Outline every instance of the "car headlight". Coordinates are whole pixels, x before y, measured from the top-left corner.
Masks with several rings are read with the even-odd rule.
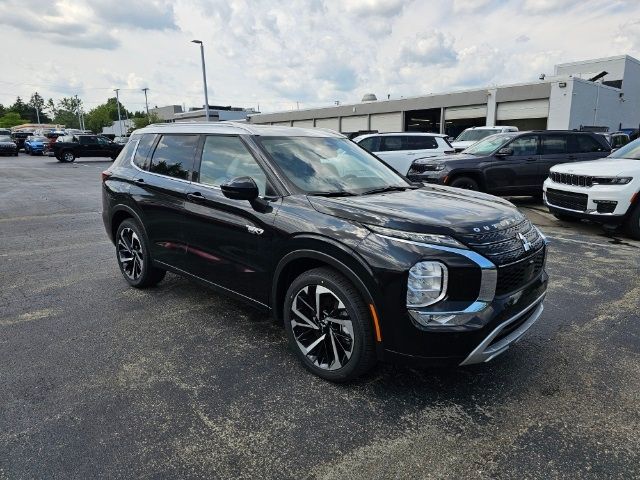
[[[429,234],[410,232],[371,225],[365,225],[368,229],[377,234],[387,237],[404,240],[412,242],[429,244],[442,245],[456,248],[467,249],[467,247],[453,238],[445,235]]]
[[[631,182],[633,178],[631,177],[593,177],[592,182],[593,185],[622,185],[627,184]]]
[[[446,295],[447,287],[448,272],[447,268],[443,263],[435,261],[421,261],[413,266],[409,271],[407,286],[407,292],[406,303],[409,308],[429,306],[443,299]]]

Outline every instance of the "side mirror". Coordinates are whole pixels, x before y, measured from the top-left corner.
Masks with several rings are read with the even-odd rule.
[[[246,176],[242,177],[237,177],[225,183],[220,186],[222,193],[228,198],[236,200],[245,200],[252,201],[258,198],[259,194],[258,188],[254,180],[251,177]]]
[[[502,148],[495,154],[498,156],[510,156],[514,154],[514,153],[513,149],[506,147],[508,148]]]

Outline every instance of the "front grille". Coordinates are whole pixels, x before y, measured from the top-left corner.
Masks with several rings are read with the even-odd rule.
[[[410,170],[413,172],[421,173],[426,172],[439,171],[436,165],[434,164],[424,164],[414,163],[413,165],[412,163]]]
[[[584,211],[587,209],[588,201],[588,194],[569,192],[548,188],[546,194],[547,201],[550,205],[579,211]]]
[[[518,290],[539,276],[543,269],[546,249],[543,247],[531,256],[510,265],[502,266],[498,266],[498,272],[496,290],[496,295],[503,295]]]
[[[578,175],[562,173],[554,172],[550,172],[549,177],[553,182],[563,184],[576,186],[589,187],[593,186],[593,177],[591,176]]]
[[[490,231],[462,236],[460,238],[465,244],[485,257],[498,266],[513,263],[531,255],[533,251],[537,251],[544,246],[544,240],[537,230],[528,219],[524,219],[523,221],[506,229]]]

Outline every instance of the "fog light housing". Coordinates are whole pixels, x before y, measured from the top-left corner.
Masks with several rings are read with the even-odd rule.
[[[434,261],[423,261],[416,264],[410,269],[408,277],[406,302],[408,308],[423,307],[432,305],[443,299],[446,295],[447,289],[448,271],[446,266],[440,262]]]

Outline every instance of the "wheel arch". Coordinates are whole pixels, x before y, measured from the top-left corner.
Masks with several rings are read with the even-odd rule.
[[[461,170],[455,170],[451,173],[448,176],[446,184],[451,185],[452,181],[458,178],[463,177],[467,177],[471,178],[477,182],[482,192],[486,192],[486,184],[485,180],[484,175],[481,171],[475,170],[469,170],[463,169]]]
[[[370,269],[363,259],[359,258],[356,252],[340,244],[334,246],[333,241],[324,238],[324,245],[322,249],[317,246],[305,246],[288,252],[281,258],[274,271],[271,296],[271,305],[274,318],[278,321],[283,321],[283,306],[287,288],[295,278],[306,271],[319,267],[326,266],[336,270],[347,278],[355,287],[368,305],[372,305],[377,309],[375,298],[375,288],[372,284],[373,280],[373,275]]]
[[[133,218],[144,232],[146,237],[147,232],[139,215],[130,207],[126,205],[120,204],[113,207],[110,217],[110,233],[112,242],[115,243],[116,234],[119,226],[123,221],[129,218]]]

